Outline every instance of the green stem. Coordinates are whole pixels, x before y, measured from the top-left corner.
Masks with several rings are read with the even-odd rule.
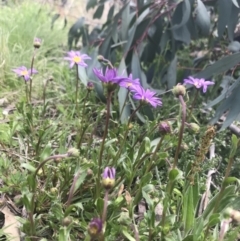
[[[181,126],[179,131],[178,144],[174,159],[173,167],[171,168],[175,169],[177,165],[178,161],[178,158],[180,150],[183,137],[184,128],[186,117],[186,105],[185,103],[182,95],[179,95],[179,100],[182,107],[182,119]]]
[[[26,81],[24,79],[25,85],[26,98],[26,102],[29,103],[29,99],[28,86]]]
[[[157,153],[161,146],[165,136],[164,134],[160,139],[151,158],[150,157],[150,161],[146,170],[145,173],[146,174],[151,170],[153,161],[155,160]]]
[[[79,83],[79,77],[78,66],[76,63],[75,67],[76,65],[76,86],[75,99],[75,103],[77,114],[79,114],[78,103],[78,97]]]
[[[104,206],[102,216],[102,223],[104,224],[106,220],[107,216],[107,210],[108,202],[108,198],[109,190],[105,190],[104,201]]]
[[[196,101],[199,93],[199,92],[196,88],[195,93],[195,95],[191,105],[190,110],[188,115],[188,119],[191,118],[191,115]]]
[[[97,183],[96,187],[97,193],[97,197],[101,196],[100,195],[101,179],[102,161],[103,156],[104,146],[108,131],[108,128],[110,116],[110,110],[111,100],[113,92],[111,91],[112,92],[108,92],[107,101],[107,106],[106,123],[104,133],[100,149],[100,151],[98,163],[98,170]]]
[[[80,126],[81,135],[77,144],[77,148],[80,149],[84,135],[87,129],[85,121],[85,113],[84,115],[86,106],[86,101],[89,95],[90,91],[88,91],[85,98],[84,99],[82,114],[81,124],[82,122],[84,126],[82,129]]]
[[[34,52],[32,58],[30,72],[31,70],[30,75],[30,84],[29,99],[29,100],[31,104],[32,90],[32,80],[33,68],[34,62],[36,51],[36,49],[34,49]]]
[[[70,205],[73,197],[74,191],[76,184],[81,172],[79,170],[76,174],[75,176],[74,174],[74,179],[72,185],[70,189],[68,198],[66,206],[67,209]]]
[[[37,175],[39,170],[48,162],[52,160],[55,160],[61,158],[69,157],[69,153],[64,153],[66,154],[62,154],[51,156],[47,158],[39,164],[39,165],[35,171],[33,175],[34,179],[35,179]]]
[[[117,154],[116,153],[115,163],[118,160],[121,154],[122,150],[125,145],[128,133],[129,133],[129,125],[131,122],[133,118],[136,113],[140,108],[142,106],[141,102],[138,107],[134,110],[129,119],[127,125],[127,130],[125,132],[123,139],[121,143],[121,145]]]

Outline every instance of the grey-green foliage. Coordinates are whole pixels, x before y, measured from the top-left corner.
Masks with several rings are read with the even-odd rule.
[[[94,45],[99,53],[114,63],[122,61],[120,55],[123,55],[128,72],[141,79],[143,87],[149,87],[148,82],[157,89],[159,94],[163,92],[161,84],[164,84],[169,90],[177,83],[182,81],[182,77],[186,77],[192,75],[200,78],[213,79],[217,75],[221,76],[239,63],[239,43],[235,38],[235,33],[236,27],[239,21],[238,16],[240,9],[240,0],[215,0],[211,1],[197,0],[168,1],[138,0],[136,1],[119,1],[115,1],[109,10],[107,20],[96,35],[96,31],[89,32],[82,21],[77,30],[73,33],[72,29],[78,24],[79,19],[69,32],[70,48],[74,40],[78,41],[80,34],[83,38],[83,45],[88,47],[97,42],[100,43]],[[232,102],[236,97],[232,96],[237,92],[234,91],[229,94],[231,98],[221,98],[222,104],[218,107],[217,114],[212,122],[215,122],[224,113],[230,104],[234,111],[234,116],[232,110],[228,114],[227,121],[223,127],[227,127],[240,111],[236,102]],[[178,66],[184,53],[183,49],[188,49],[189,52],[196,50],[198,45],[197,51],[206,50],[209,54],[195,58],[190,57],[190,64],[189,69],[196,67],[202,71],[182,71]],[[94,18],[101,18],[105,7],[108,2],[107,0],[88,0],[86,8],[88,10],[95,7]],[[223,57],[223,50],[220,51],[220,55],[216,57],[213,53],[218,46],[229,51],[227,56]],[[190,42],[193,47],[189,48]],[[138,62],[141,66],[136,66]],[[199,48],[199,40],[201,44]],[[214,101],[215,104],[219,103]]]

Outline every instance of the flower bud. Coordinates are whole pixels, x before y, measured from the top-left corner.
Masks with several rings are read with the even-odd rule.
[[[68,156],[71,157],[78,157],[79,155],[79,150],[75,148],[70,148],[67,152]]]
[[[184,85],[178,84],[175,86],[174,86],[172,91],[175,96],[178,97],[180,95],[184,96],[186,93],[186,89]]]
[[[70,225],[71,224],[73,220],[72,217],[69,216],[65,217],[62,221],[62,225],[66,227]]]
[[[115,176],[116,172],[115,168],[107,167],[104,170],[104,171],[102,175],[102,183],[105,189],[109,189],[113,187],[115,183]]]
[[[98,55],[97,58],[99,62],[101,62],[105,60],[105,59],[102,55]]]
[[[103,225],[102,222],[103,221],[99,218],[93,218],[89,224],[88,228],[88,232],[91,238],[96,238],[101,234]]]
[[[171,134],[172,131],[171,126],[169,123],[170,122],[164,121],[162,122],[160,122],[159,126],[159,130],[160,134],[164,135],[169,134]]]
[[[200,126],[198,124],[194,123],[190,123],[189,125],[190,131],[191,129],[194,133],[198,133],[200,129]]]
[[[34,40],[33,44],[34,48],[40,48],[42,41],[40,38],[34,38]]]
[[[94,85],[93,82],[88,82],[87,86],[87,90],[90,91],[92,91],[94,89]]]

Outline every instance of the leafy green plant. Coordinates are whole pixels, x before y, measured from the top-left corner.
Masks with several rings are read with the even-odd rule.
[[[64,50],[60,48],[47,56],[48,83],[41,87],[35,83],[39,80],[47,80],[40,74],[32,76],[32,68],[38,71],[44,58],[42,49],[50,48],[51,42],[37,40],[39,49],[35,50],[30,41],[26,53],[26,62],[13,66],[8,62],[4,83],[12,75],[17,83],[27,86],[25,95],[21,92],[16,99],[13,113],[8,113],[0,124],[1,139],[0,137],[1,154],[0,159],[2,206],[7,206],[19,216],[19,225],[25,240],[137,240],[192,240],[196,241],[215,240],[235,240],[239,232],[239,176],[232,176],[232,170],[237,167],[239,152],[239,138],[232,134],[221,149],[228,133],[217,133],[215,126],[207,126],[203,120],[208,117],[199,116],[198,100],[203,100],[202,92],[211,92],[213,83],[201,78],[191,77],[184,80],[184,85],[172,82],[171,93],[166,94],[160,99],[157,92],[153,91],[145,80],[138,50],[133,50],[131,64],[127,64],[127,54],[114,62],[106,55],[98,55],[98,50],[83,48],[81,52],[72,50],[65,60],[67,53],[61,54],[61,61],[49,61],[56,59]],[[125,5],[115,18],[115,25],[122,13],[131,15],[129,5]],[[189,95],[185,84],[191,85],[199,94],[195,96]],[[140,13],[131,17],[139,23],[148,15]],[[78,70],[72,72],[66,64],[68,60]],[[16,72],[16,67],[24,65],[31,67]],[[52,87],[49,78],[50,72],[55,77]],[[189,8],[186,1],[179,6]],[[150,10],[142,1],[140,6]],[[201,30],[206,34],[205,24]],[[179,28],[185,26],[185,19]],[[212,144],[216,143],[216,152]],[[17,8],[24,7],[25,2]],[[203,8],[200,1],[199,8]]]

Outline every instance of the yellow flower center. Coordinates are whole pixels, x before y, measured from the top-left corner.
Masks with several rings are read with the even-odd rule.
[[[23,70],[22,72],[21,70],[21,75],[24,76],[28,75],[28,71],[27,70]]]
[[[80,56],[75,56],[74,55],[73,60],[75,63],[79,63],[81,60]]]
[[[129,82],[128,84],[127,82],[127,87],[133,86],[131,85],[133,84]]]

